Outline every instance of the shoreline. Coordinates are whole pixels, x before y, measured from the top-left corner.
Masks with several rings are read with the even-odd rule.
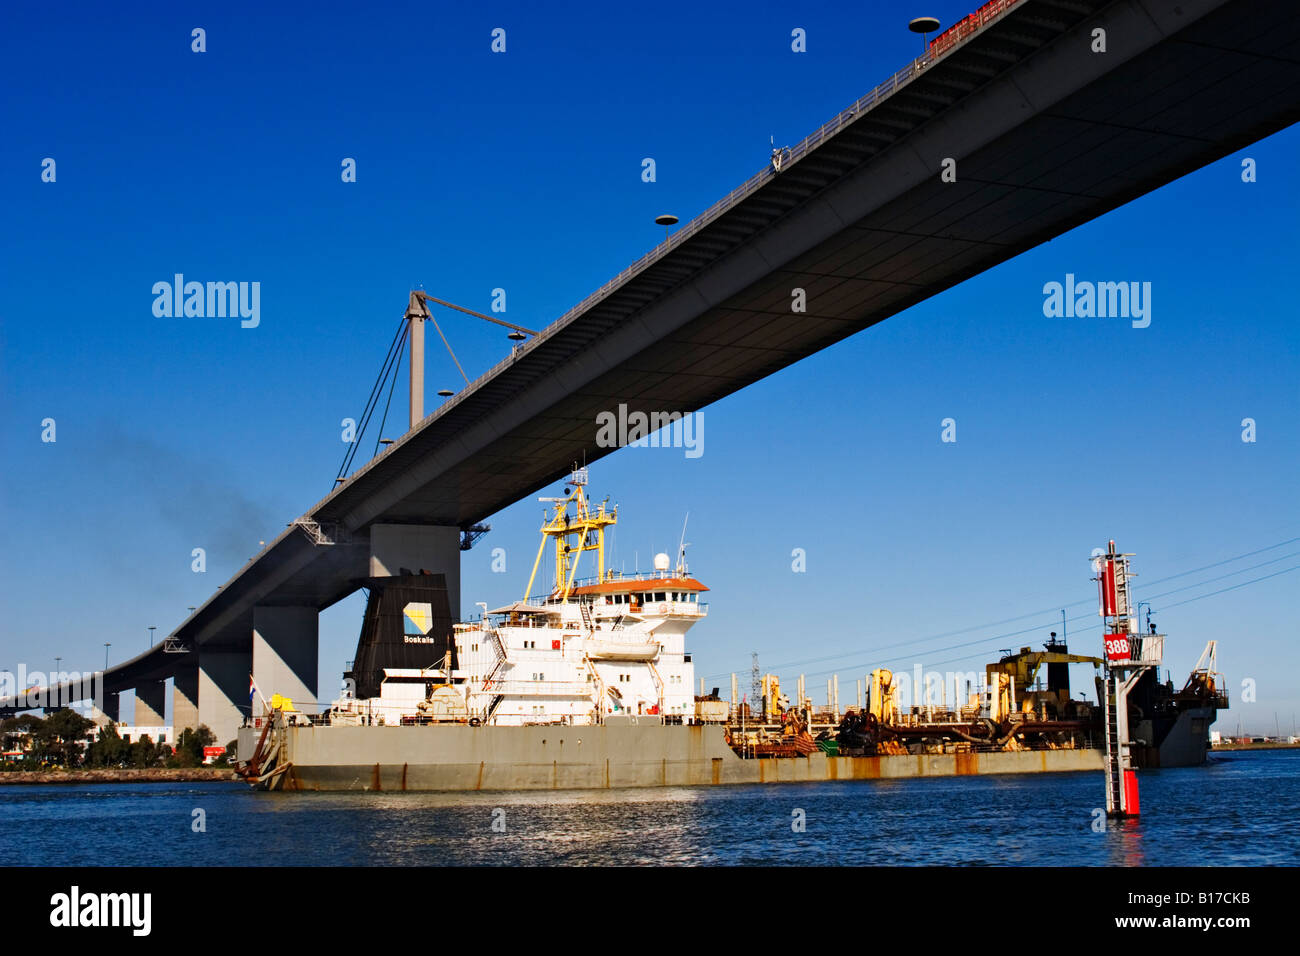
[[[1261,750],[1273,750],[1300,749],[1300,743],[1295,744],[1281,743],[1267,743],[1265,744],[1234,744],[1212,745],[1208,748],[1208,753]]]
[[[16,785],[166,782],[209,782],[234,781],[238,779],[231,768],[198,767],[194,768],[130,768],[0,772],[0,785],[10,784]]]

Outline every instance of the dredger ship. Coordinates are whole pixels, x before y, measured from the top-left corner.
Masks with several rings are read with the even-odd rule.
[[[981,687],[966,694],[937,690],[922,703],[900,707],[899,683],[906,677],[878,668],[867,677],[866,705],[839,712],[837,681],[823,710],[814,709],[800,678],[795,702],[782,693],[776,676],[765,675],[754,701],[738,698],[734,675],[730,699],[697,691],[685,633],[708,616],[707,587],[686,568],[684,537],[675,560],[658,553],[650,571],[627,574],[606,568],[605,534],[617,521],[617,508],[588,499],[586,469],[576,469],[543,518],[542,540],[523,599],[463,623],[451,622],[445,578],[427,572],[372,579],[356,657],[344,678],[348,691],[322,714],[308,716],[277,694],[239,733],[239,773],[256,788],[284,790],[509,790],[700,785],[1102,769],[1097,707],[1070,697],[1068,664],[1104,664],[1100,659],[1074,655],[1054,640],[1040,653],[1027,648],[988,667]],[[531,597],[548,543],[554,550],[554,585],[547,594]],[[596,575],[580,580],[576,572],[583,554],[593,554]]]

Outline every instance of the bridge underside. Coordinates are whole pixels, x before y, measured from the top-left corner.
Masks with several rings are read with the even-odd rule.
[[[698,409],[1095,217],[1293,123],[1300,115],[1300,7],[1279,1],[1238,0],[1165,40],[1137,3],[1068,3],[1106,10],[1102,16],[1070,15],[1061,4],[1029,2],[978,40],[935,65],[717,222],[534,348],[501,375],[461,395],[390,452],[414,467],[388,469],[377,461],[346,490],[323,502],[318,513],[359,525],[380,514],[451,525],[473,523],[562,477],[573,460],[595,461],[611,450],[596,446],[596,416],[623,403],[642,411]],[[1109,28],[1109,53],[1091,54],[1088,33],[1095,23]],[[945,156],[958,159],[958,181],[940,182],[940,163]],[[807,314],[791,313],[793,288],[807,290]],[[1038,55],[1018,63],[1032,45]]]
[[[319,506],[315,515],[359,527],[376,518],[466,526],[562,478],[573,461],[594,461],[613,450],[596,445],[596,415],[619,407],[647,411],[694,411],[1089,220],[1295,122],[1300,116],[1300,9],[1282,0],[1183,3],[1180,17],[1169,3],[1029,2],[929,69],[672,252],[576,318],[531,345],[514,364],[449,402],[414,432]],[[280,588],[283,594],[329,603],[348,593],[359,565],[341,554],[311,559]],[[1091,52],[1091,29],[1099,24],[1108,30],[1108,53]],[[942,182],[938,171],[945,156],[957,159],[957,182]],[[807,314],[792,313],[792,289],[806,290]],[[1216,8],[1194,24],[1175,29],[1202,8]]]

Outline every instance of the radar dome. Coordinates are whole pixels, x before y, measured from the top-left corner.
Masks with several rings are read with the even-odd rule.
[[[654,559],[654,567],[656,571],[663,572],[669,570],[670,564],[670,559],[668,554],[664,553],[657,553]]]

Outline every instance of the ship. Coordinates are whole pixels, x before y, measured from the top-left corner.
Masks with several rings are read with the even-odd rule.
[[[606,535],[618,521],[618,507],[588,497],[588,469],[575,467],[559,496],[545,498],[541,543],[521,600],[453,622],[445,576],[421,569],[366,580],[369,592],[356,654],[344,673],[344,693],[321,714],[306,714],[277,693],[239,730],[237,772],[254,788],[266,790],[529,790],[742,784],[1103,769],[1099,707],[1070,698],[1067,665],[1103,661],[1069,653],[1062,642],[990,663],[981,687],[935,700],[905,701],[899,690],[904,677],[879,667],[866,678],[866,698],[841,711],[836,677],[824,707],[815,707],[800,677],[793,702],[770,673],[742,696],[732,674],[730,698],[698,683],[686,633],[709,617],[708,588],[687,566],[684,530],[676,555],[655,554],[651,570],[627,572],[606,566]],[[535,594],[548,545],[552,552],[552,579]],[[579,578],[579,566],[589,554],[594,573]],[[1047,685],[1036,678],[1046,668]]]
[[[1229,701],[1222,675],[1217,672],[1217,641],[1210,640],[1181,689],[1176,689],[1171,677],[1160,683],[1157,668],[1146,670],[1129,693],[1129,725],[1131,734],[1130,754],[1134,768],[1147,769],[1197,766],[1206,762],[1209,746],[1209,729],[1216,719],[1218,711],[1229,708]]]

